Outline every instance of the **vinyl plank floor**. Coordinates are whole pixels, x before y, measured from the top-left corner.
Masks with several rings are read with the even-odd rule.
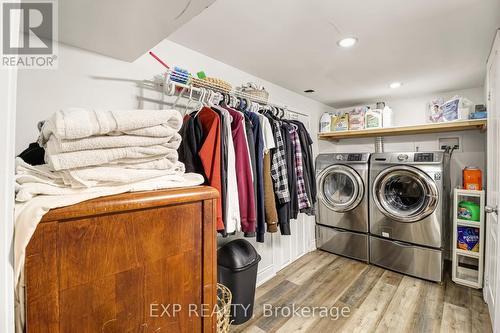
[[[307,254],[281,271],[273,278],[257,288],[253,317],[243,325],[232,326],[230,332],[254,333],[291,332],[421,332],[492,332],[488,311],[480,291],[457,285],[451,281],[449,274],[445,274],[445,281],[441,284],[418,279],[318,250]]]

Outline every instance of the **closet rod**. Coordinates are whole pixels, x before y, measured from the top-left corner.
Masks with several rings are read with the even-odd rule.
[[[259,104],[264,105],[273,106],[280,109],[284,109],[286,112],[307,117],[310,115],[304,113],[289,109],[286,105],[281,105],[269,102],[244,92],[237,90],[231,90],[216,83],[210,82],[196,78],[190,77],[192,84],[188,84],[182,83],[169,79],[169,76],[174,76],[174,78],[180,78],[174,72],[168,71],[165,74],[165,81],[178,87],[189,90],[200,93],[201,92],[200,88],[212,89],[210,90],[226,93],[238,97],[242,97]]]
[[[194,77],[190,74],[179,73],[173,70],[155,54],[150,51],[149,54],[156,60],[166,68],[164,76],[164,84],[168,82],[185,89],[192,89],[193,91],[200,92],[199,87],[232,95],[238,97],[242,97],[258,104],[272,106],[280,109],[284,109],[286,112],[307,117],[310,115],[290,109],[285,105],[275,104],[241,91],[234,89],[229,89],[226,87],[215,82],[210,82]],[[186,84],[169,79],[172,77],[184,81],[192,83],[190,84]],[[162,88],[164,92],[166,87]]]

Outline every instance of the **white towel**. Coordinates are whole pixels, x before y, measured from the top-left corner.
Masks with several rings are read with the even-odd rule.
[[[119,165],[109,165],[57,171],[51,170],[47,164],[34,166],[28,164],[18,157],[16,160],[16,182],[21,185],[27,183],[39,183],[59,187],[78,189],[99,186],[104,186],[121,185],[158,177],[168,175],[181,175],[186,171],[183,162],[173,162],[166,158],[142,163]],[[25,194],[18,194],[18,201],[27,201],[34,196]]]
[[[118,165],[122,168],[131,169],[145,169],[164,170],[168,170],[177,167],[178,163],[182,163],[177,161],[178,157],[177,155],[176,162],[171,162],[174,160],[168,157],[163,157],[159,159],[155,158],[151,159],[150,158],[146,158],[139,160],[134,161],[130,163],[126,164]],[[109,166],[119,166],[115,164],[113,164]]]
[[[17,332],[24,332],[25,320],[24,302],[25,298],[24,281],[23,270],[25,258],[25,250],[43,215],[51,209],[70,205],[91,199],[104,196],[128,192],[164,189],[169,188],[195,186],[203,183],[204,179],[202,175],[191,173],[181,175],[169,175],[135,183],[120,186],[104,187],[96,187],[89,189],[72,190],[70,195],[62,188],[57,189],[52,186],[53,193],[57,192],[65,195],[40,195],[35,197],[31,200],[21,203],[16,203],[15,208],[14,262],[16,309],[16,322]],[[15,187],[25,191],[42,194],[47,193],[48,185],[39,183],[26,183]]]
[[[175,110],[93,110],[78,108],[70,108],[56,112],[56,113],[44,123],[41,133],[41,144],[45,143],[53,134],[60,139],[78,139],[98,135],[115,134],[127,134],[149,136],[166,136],[162,132],[161,128],[166,128],[165,132],[178,131],[182,125],[182,118],[179,112]],[[155,128],[152,130],[142,130],[148,128]]]
[[[55,172],[49,168],[50,167],[46,164],[33,166],[25,162],[21,158],[17,157],[15,160],[16,165],[15,168],[15,176],[16,182],[21,183],[28,182],[30,181],[21,181],[26,177],[37,177],[46,181],[55,181],[60,180],[60,176]]]
[[[45,150],[47,154],[53,155],[65,152],[71,152],[84,150],[105,149],[111,148],[132,147],[160,145],[166,145],[176,150],[179,146],[182,138],[179,134],[170,129],[168,135],[157,137],[144,136],[124,135],[114,136],[110,135],[94,136],[86,138],[66,140],[59,138],[52,134],[46,143]]]
[[[56,154],[52,155],[48,154],[45,155],[45,162],[54,170],[62,170],[107,164],[120,164],[144,162],[162,158],[166,158],[173,163],[177,162],[178,156],[176,149],[171,148],[167,145],[158,145],[143,147],[127,147],[103,149],[78,151]]]
[[[84,188],[72,188],[65,186],[60,186],[43,182],[37,182],[23,183],[16,194],[16,202],[27,202],[34,199],[38,196],[42,195],[59,196],[61,197],[84,193],[99,193],[104,187],[123,186],[132,186],[138,182],[143,181],[151,181],[151,180],[163,178],[167,180],[171,183],[175,183],[176,182],[180,184],[185,180],[185,175],[191,175],[189,174],[180,174],[162,175],[152,178],[150,173],[146,175],[143,175],[143,179],[133,182],[130,180],[121,184],[116,185],[109,182],[98,183],[92,187]]]
[[[130,169],[118,167],[104,167],[86,168],[64,171],[71,179],[73,183],[76,182],[86,187],[99,186],[108,186],[125,184],[168,175],[174,175],[183,176],[185,169],[184,164],[180,162],[176,162],[174,167],[165,170],[147,169]]]

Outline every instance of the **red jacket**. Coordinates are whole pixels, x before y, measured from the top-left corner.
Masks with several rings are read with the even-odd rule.
[[[197,115],[202,125],[204,138],[202,146],[198,154],[201,160],[205,174],[209,182],[209,185],[217,189],[221,194],[221,139],[220,120],[218,114],[209,108],[204,107]],[[217,201],[217,230],[224,230],[224,226],[222,218],[222,211],[221,196]]]
[[[231,124],[232,134],[235,152],[236,168],[236,175],[238,183],[238,193],[240,213],[242,231],[249,233],[255,232],[256,228],[256,213],[254,191],[252,176],[251,164],[248,150],[248,146],[243,127],[244,125],[243,121],[244,117],[241,113],[226,107],[233,119]]]

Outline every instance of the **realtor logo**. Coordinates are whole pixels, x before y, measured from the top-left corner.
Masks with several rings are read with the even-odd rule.
[[[57,57],[55,51],[57,45],[56,26],[55,21],[57,18],[55,1],[47,1],[25,2],[12,2],[6,1],[2,2],[2,59],[1,63],[3,67],[38,68],[56,68],[56,63]]]

